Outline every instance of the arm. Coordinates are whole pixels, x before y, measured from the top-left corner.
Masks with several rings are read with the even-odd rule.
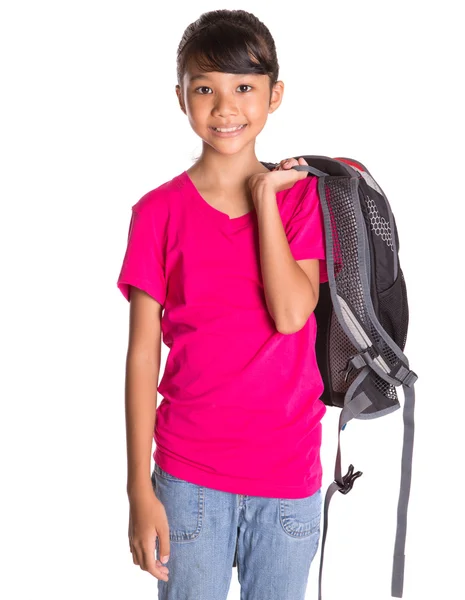
[[[267,306],[279,332],[286,334],[292,333],[302,328],[317,304],[319,292],[319,259],[294,260],[286,237],[276,201],[276,193],[266,182],[264,177],[261,184],[256,186],[254,201],[256,206],[259,229],[260,259],[265,294]]]
[[[151,452],[156,415],[157,393],[161,354],[161,316],[166,294],[164,271],[162,233],[165,220],[160,204],[150,195],[146,195],[132,209],[127,246],[117,285],[130,304],[129,342],[127,351],[125,397],[127,450],[127,490],[129,501],[129,513],[128,536],[133,562],[159,579],[168,580],[168,569],[162,566],[160,560],[156,560],[156,539],[158,535],[160,557],[165,563],[170,552],[169,526],[165,509],[161,501],[155,496],[150,473]]]
[[[130,286],[130,323],[129,340],[126,364],[125,406],[127,449],[127,492],[129,498],[148,492],[153,493],[150,468],[153,434],[156,416],[157,391],[161,354],[161,305],[149,295],[136,287]]]

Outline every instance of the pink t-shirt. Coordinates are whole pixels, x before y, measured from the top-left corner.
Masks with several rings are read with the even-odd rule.
[[[316,320],[313,312],[302,329],[292,334],[279,333],[266,306],[259,254],[259,235],[256,210],[233,219],[207,203],[185,171],[143,196],[132,208],[127,247],[117,285],[128,301],[130,285],[144,290],[164,307],[161,324],[163,342],[169,349],[164,372],[157,389],[162,398],[156,412],[154,461],[170,474],[193,483],[232,493],[281,498],[301,498],[311,495],[322,486],[322,471],[320,459],[321,421],[327,406],[319,399],[324,387],[315,356]],[[317,177],[309,176],[276,195],[278,208],[294,260],[320,258],[320,282],[327,281],[322,211],[317,192]]]

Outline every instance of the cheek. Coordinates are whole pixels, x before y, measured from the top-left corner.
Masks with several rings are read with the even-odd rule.
[[[253,120],[257,122],[262,122],[266,121],[268,114],[269,105],[267,99],[263,97],[257,97],[250,99],[244,99],[241,107],[244,114]]]
[[[199,102],[188,100],[186,103],[186,108],[189,121],[193,129],[197,131],[199,128],[203,129],[205,123],[208,119],[210,114],[210,108],[208,107],[206,102]]]
[[[186,100],[186,107],[189,113],[190,113],[194,116],[200,115],[206,111],[206,103],[201,101],[197,98],[187,97]]]

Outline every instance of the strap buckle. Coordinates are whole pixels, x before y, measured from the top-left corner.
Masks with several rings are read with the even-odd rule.
[[[417,374],[413,371],[407,368],[403,365],[402,363],[397,371],[394,375],[394,377],[407,387],[411,387],[415,383],[418,378]]]
[[[353,370],[358,370],[366,365],[370,366],[374,359],[379,355],[373,346],[370,346],[365,349],[350,357],[347,362],[345,368],[340,370],[339,372],[345,372],[344,380],[346,384],[350,374]]]
[[[354,481],[363,474],[360,470],[353,474],[354,468],[355,467],[351,464],[348,469],[346,475],[342,477],[342,483],[336,480],[334,481],[337,485],[339,489],[337,490],[343,494],[346,494],[352,489]]]

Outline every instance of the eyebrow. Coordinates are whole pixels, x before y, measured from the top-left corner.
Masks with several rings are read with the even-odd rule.
[[[201,79],[209,79],[208,75],[204,74],[196,74],[198,75],[194,75],[189,78],[191,82],[194,81]]]

